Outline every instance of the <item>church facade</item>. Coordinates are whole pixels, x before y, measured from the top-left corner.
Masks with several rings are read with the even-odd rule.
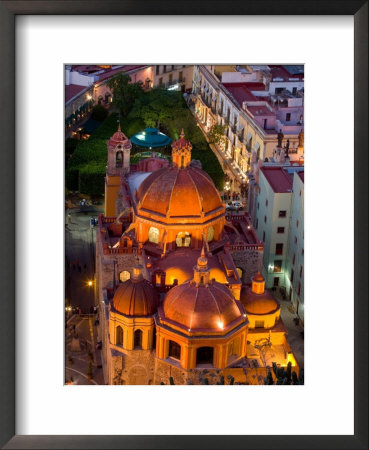
[[[291,360],[297,373],[298,368],[286,338],[286,330],[280,317],[280,304],[265,288],[265,279],[260,275],[264,246],[257,236],[247,213],[234,215],[227,213],[218,191],[207,173],[191,161],[191,144],[185,137],[183,130],[179,139],[172,143],[172,163],[155,155],[135,165],[130,164],[130,142],[120,128],[107,143],[108,152],[105,185],[105,213],[99,216],[96,238],[96,298],[99,308],[99,332],[103,345],[102,354],[105,383],[110,384],[211,384],[232,382],[246,384],[263,384],[269,366],[274,362],[284,367]]]

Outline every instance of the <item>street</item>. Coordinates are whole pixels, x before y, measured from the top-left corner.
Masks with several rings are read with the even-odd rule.
[[[95,227],[91,226],[90,221],[91,217],[96,218],[102,210],[102,206],[98,207],[81,206],[81,208],[66,209],[65,218],[65,339],[65,383],[69,385],[78,384],[104,384],[103,374],[101,366],[100,349],[98,349],[97,325],[98,315],[94,313],[95,299]]]

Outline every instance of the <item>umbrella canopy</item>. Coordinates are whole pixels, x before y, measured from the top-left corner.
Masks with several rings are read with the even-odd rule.
[[[145,130],[140,132],[136,134],[131,137],[131,142],[136,145],[142,147],[148,148],[152,148],[165,147],[171,143],[172,139],[166,135],[155,128],[146,128]]]

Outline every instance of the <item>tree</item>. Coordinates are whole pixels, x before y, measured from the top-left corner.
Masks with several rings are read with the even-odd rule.
[[[106,119],[109,114],[108,110],[103,106],[99,104],[95,106],[94,107],[91,115],[92,119],[102,122]]]
[[[225,125],[214,124],[211,128],[208,135],[210,143],[219,145],[225,142],[225,135],[226,127]]]
[[[143,119],[147,127],[154,127],[159,128],[169,121],[171,121],[178,117],[178,115],[184,114],[183,101],[178,92],[172,91],[168,91],[161,89],[155,88],[136,99],[129,117],[139,117]]]
[[[131,80],[129,76],[125,74],[119,73],[114,77],[107,82],[107,85],[113,94],[113,104],[117,106],[120,110],[123,116],[126,116],[132,107],[136,98],[141,95],[145,91],[143,91],[141,83],[131,83]]]

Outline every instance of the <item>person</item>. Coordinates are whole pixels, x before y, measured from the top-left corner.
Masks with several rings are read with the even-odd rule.
[[[285,155],[288,156],[290,142],[288,138],[286,143],[285,150]]]
[[[283,134],[281,129],[280,128],[278,135],[277,134],[278,138],[278,147],[280,147],[281,149],[282,145],[284,134]]]

